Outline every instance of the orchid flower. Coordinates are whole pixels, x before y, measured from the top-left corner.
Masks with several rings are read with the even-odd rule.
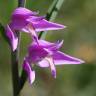
[[[7,37],[9,38],[12,48],[13,51],[15,51],[17,47],[18,43],[18,39],[17,32],[20,31],[26,32],[30,34],[34,40],[35,39],[37,41],[38,41],[37,32],[51,30],[55,30],[62,29],[66,26],[64,26],[60,24],[55,23],[47,21],[44,16],[38,16],[38,13],[36,12],[32,12],[31,10],[21,7],[20,7],[16,9],[15,10],[12,14],[11,20],[9,24],[7,25],[6,30]]]
[[[39,40],[38,42],[39,44],[38,46],[37,42],[31,42],[33,43],[29,46],[28,51],[28,53],[26,57],[24,59],[23,67],[26,72],[27,72],[29,81],[31,85],[34,81],[35,79],[35,71],[33,69],[33,65],[36,64],[37,66],[45,68],[46,67],[50,67],[51,72],[53,77],[56,78],[56,70],[55,65],[71,64],[79,64],[84,63],[84,61],[68,55],[60,51],[59,50],[60,46],[61,47],[63,43],[63,41],[59,42],[59,41],[55,43],[51,43],[47,41],[43,40]]]

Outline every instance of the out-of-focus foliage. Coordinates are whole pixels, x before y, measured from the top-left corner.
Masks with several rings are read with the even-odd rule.
[[[65,0],[65,1],[55,21],[59,23],[63,24],[67,26],[67,28],[63,30],[57,31],[48,32],[47,35],[46,39],[50,41],[55,41],[59,39],[64,39],[64,45],[61,50],[69,54],[82,59],[85,60],[86,64],[78,65],[69,65],[57,66],[57,77],[54,81],[51,76],[50,71],[49,69],[44,70],[46,69],[37,68],[35,65],[36,71],[36,80],[32,86],[29,85],[27,81],[24,88],[21,93],[21,96],[95,96],[96,94],[96,63],[96,42],[96,0]],[[12,96],[12,86],[11,73],[10,54],[10,49],[8,45],[5,41],[0,34],[0,96]],[[11,13],[17,6],[17,0],[1,0],[0,3],[0,22],[1,22],[5,25],[9,22],[11,14]],[[40,11],[40,15],[45,15],[49,6],[52,2],[54,0],[27,0],[27,4],[26,7],[32,10],[36,11]],[[21,65],[23,58],[27,51],[27,46],[30,42],[31,41],[27,33],[22,33],[21,43],[20,60],[20,71],[21,69]]]

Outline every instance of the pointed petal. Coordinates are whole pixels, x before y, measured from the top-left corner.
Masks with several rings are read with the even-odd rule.
[[[65,28],[65,26],[63,25],[51,22],[44,19],[41,20],[37,22],[32,22],[30,19],[30,21],[33,25],[35,29],[37,32],[51,30],[57,30]]]
[[[43,47],[44,48],[48,49],[53,50],[59,49],[62,45],[63,43],[63,39],[62,41],[58,41],[54,43],[49,42],[45,40],[38,40],[39,45]],[[36,44],[36,42],[32,42],[35,44]]]
[[[12,47],[12,49],[14,52],[17,48],[18,44],[18,37],[14,34],[9,26],[10,25],[7,25],[6,30],[6,35],[9,39]]]
[[[63,40],[61,41],[57,41],[56,44],[55,42],[53,47],[52,45],[49,49],[53,51],[57,51],[63,44]]]
[[[54,52],[53,57],[55,65],[59,65],[68,64],[79,64],[84,63],[84,61],[74,57],[68,55],[62,52],[58,51],[56,52]]]
[[[28,60],[24,60],[23,65],[23,69],[27,72],[29,81],[31,85],[34,81],[35,79],[35,71],[33,71],[30,65],[27,61]]]

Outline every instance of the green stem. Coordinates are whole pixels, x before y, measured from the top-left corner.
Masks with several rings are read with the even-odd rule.
[[[25,7],[26,1],[27,0],[18,0],[18,7]]]
[[[46,18],[47,20],[51,20],[51,22],[54,18],[55,20],[55,16],[56,17],[58,12],[62,5],[64,0],[54,0],[52,4],[49,8],[48,13],[47,11]],[[20,85],[21,83],[21,87],[22,89],[27,79],[27,76],[25,71],[23,70],[22,69],[21,77],[20,82],[21,80]],[[39,37],[38,35],[39,40],[46,32],[42,32],[44,31],[40,32]]]
[[[54,20],[56,17],[58,13],[58,12],[60,9],[64,1],[65,0],[54,0],[51,6],[50,6],[48,11],[46,15],[46,19],[49,21],[54,21]],[[47,32],[46,31],[42,31],[42,33],[41,31],[38,37],[39,39],[42,38],[44,39],[46,35]]]
[[[19,61],[19,53],[20,39],[20,33],[18,32],[17,31],[18,35],[17,33],[19,41],[18,42],[18,46],[16,50],[13,52],[11,49],[11,62],[12,66],[11,64],[12,68],[12,74],[13,88],[13,96],[18,96],[20,91],[18,90],[20,90],[20,86],[19,73],[18,67]],[[18,0],[18,7],[24,7],[25,5],[25,1],[27,0]]]
[[[18,96],[19,87],[20,83],[19,85],[19,79],[18,66],[18,58],[17,54],[18,52],[18,48],[15,52],[11,51],[11,62],[12,66],[11,64],[12,68],[12,74],[13,88],[13,96]]]

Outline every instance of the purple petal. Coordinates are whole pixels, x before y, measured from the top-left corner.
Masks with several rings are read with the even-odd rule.
[[[37,43],[38,45],[38,37],[33,27],[33,25],[32,27],[29,23],[27,26],[29,28],[27,28],[29,32],[32,37],[33,41]]]
[[[42,46],[37,45],[39,44],[34,45],[33,42],[29,47],[28,52],[28,56],[31,58],[32,62],[36,62],[40,61],[48,55],[48,52],[43,48],[42,47]]]
[[[50,47],[49,49],[52,51],[57,51],[63,44],[63,40],[61,41],[59,41],[53,44],[55,45],[51,46]]]
[[[38,40],[39,45],[43,47],[41,48],[45,48],[50,50],[54,50],[58,49],[62,46],[63,42],[63,39],[62,41],[58,41],[54,43],[49,42],[44,40]],[[34,42],[32,42],[36,45],[38,43]]]
[[[26,23],[26,20],[22,18],[14,18],[16,19],[12,20],[9,26],[14,30],[21,30],[25,28],[26,28],[26,27],[28,23],[27,21]],[[25,30],[24,32],[26,32]]]
[[[14,52],[17,48],[18,44],[18,37],[14,34],[16,33],[13,33],[8,24],[6,30],[6,35],[9,39],[12,47],[12,49]]]
[[[50,57],[46,57],[46,58],[39,62],[38,63],[37,65],[40,67],[44,67],[42,68],[46,67],[50,67],[51,71],[53,77],[56,78],[56,69],[54,64],[54,60]]]
[[[24,60],[23,65],[23,69],[27,72],[29,81],[31,85],[34,81],[35,79],[35,71],[33,71],[30,65],[27,61],[28,60]]]
[[[20,30],[24,29],[27,25],[28,23],[27,19],[31,17],[32,16],[36,15],[38,13],[34,12],[33,12],[25,8],[21,7],[17,8],[13,13],[12,16],[11,20],[12,19],[10,24],[11,28],[13,28],[15,30]]]
[[[29,16],[31,17],[26,20],[30,23],[34,23],[33,22],[37,24],[42,20],[45,19],[45,16]]]
[[[37,66],[38,64],[38,66],[43,68],[48,67],[49,67],[49,64],[47,60],[43,59],[42,61],[38,62]]]
[[[20,8],[16,8],[13,13],[12,15],[12,19],[16,19],[14,18],[17,17],[28,18],[28,16],[33,16],[39,14],[37,12],[33,12],[30,10],[23,7],[18,7]]]
[[[45,59],[48,61],[51,71],[53,77],[56,78],[56,70],[53,59],[52,57],[46,57]]]
[[[63,26],[63,25],[51,22],[44,19],[41,20],[37,22],[32,22],[30,19],[30,21],[33,25],[35,29],[37,32],[51,30],[56,30],[65,28],[65,26]]]
[[[49,42],[45,40],[38,40],[39,45],[43,47],[44,48],[54,45],[54,43]],[[35,42],[34,42],[33,41],[34,45],[38,44]]]
[[[56,70],[51,70],[51,73],[54,78],[56,78]]]
[[[68,64],[79,64],[84,63],[84,61],[74,57],[68,55],[62,52],[58,51],[59,52],[54,52],[53,57],[55,65],[59,65]]]

